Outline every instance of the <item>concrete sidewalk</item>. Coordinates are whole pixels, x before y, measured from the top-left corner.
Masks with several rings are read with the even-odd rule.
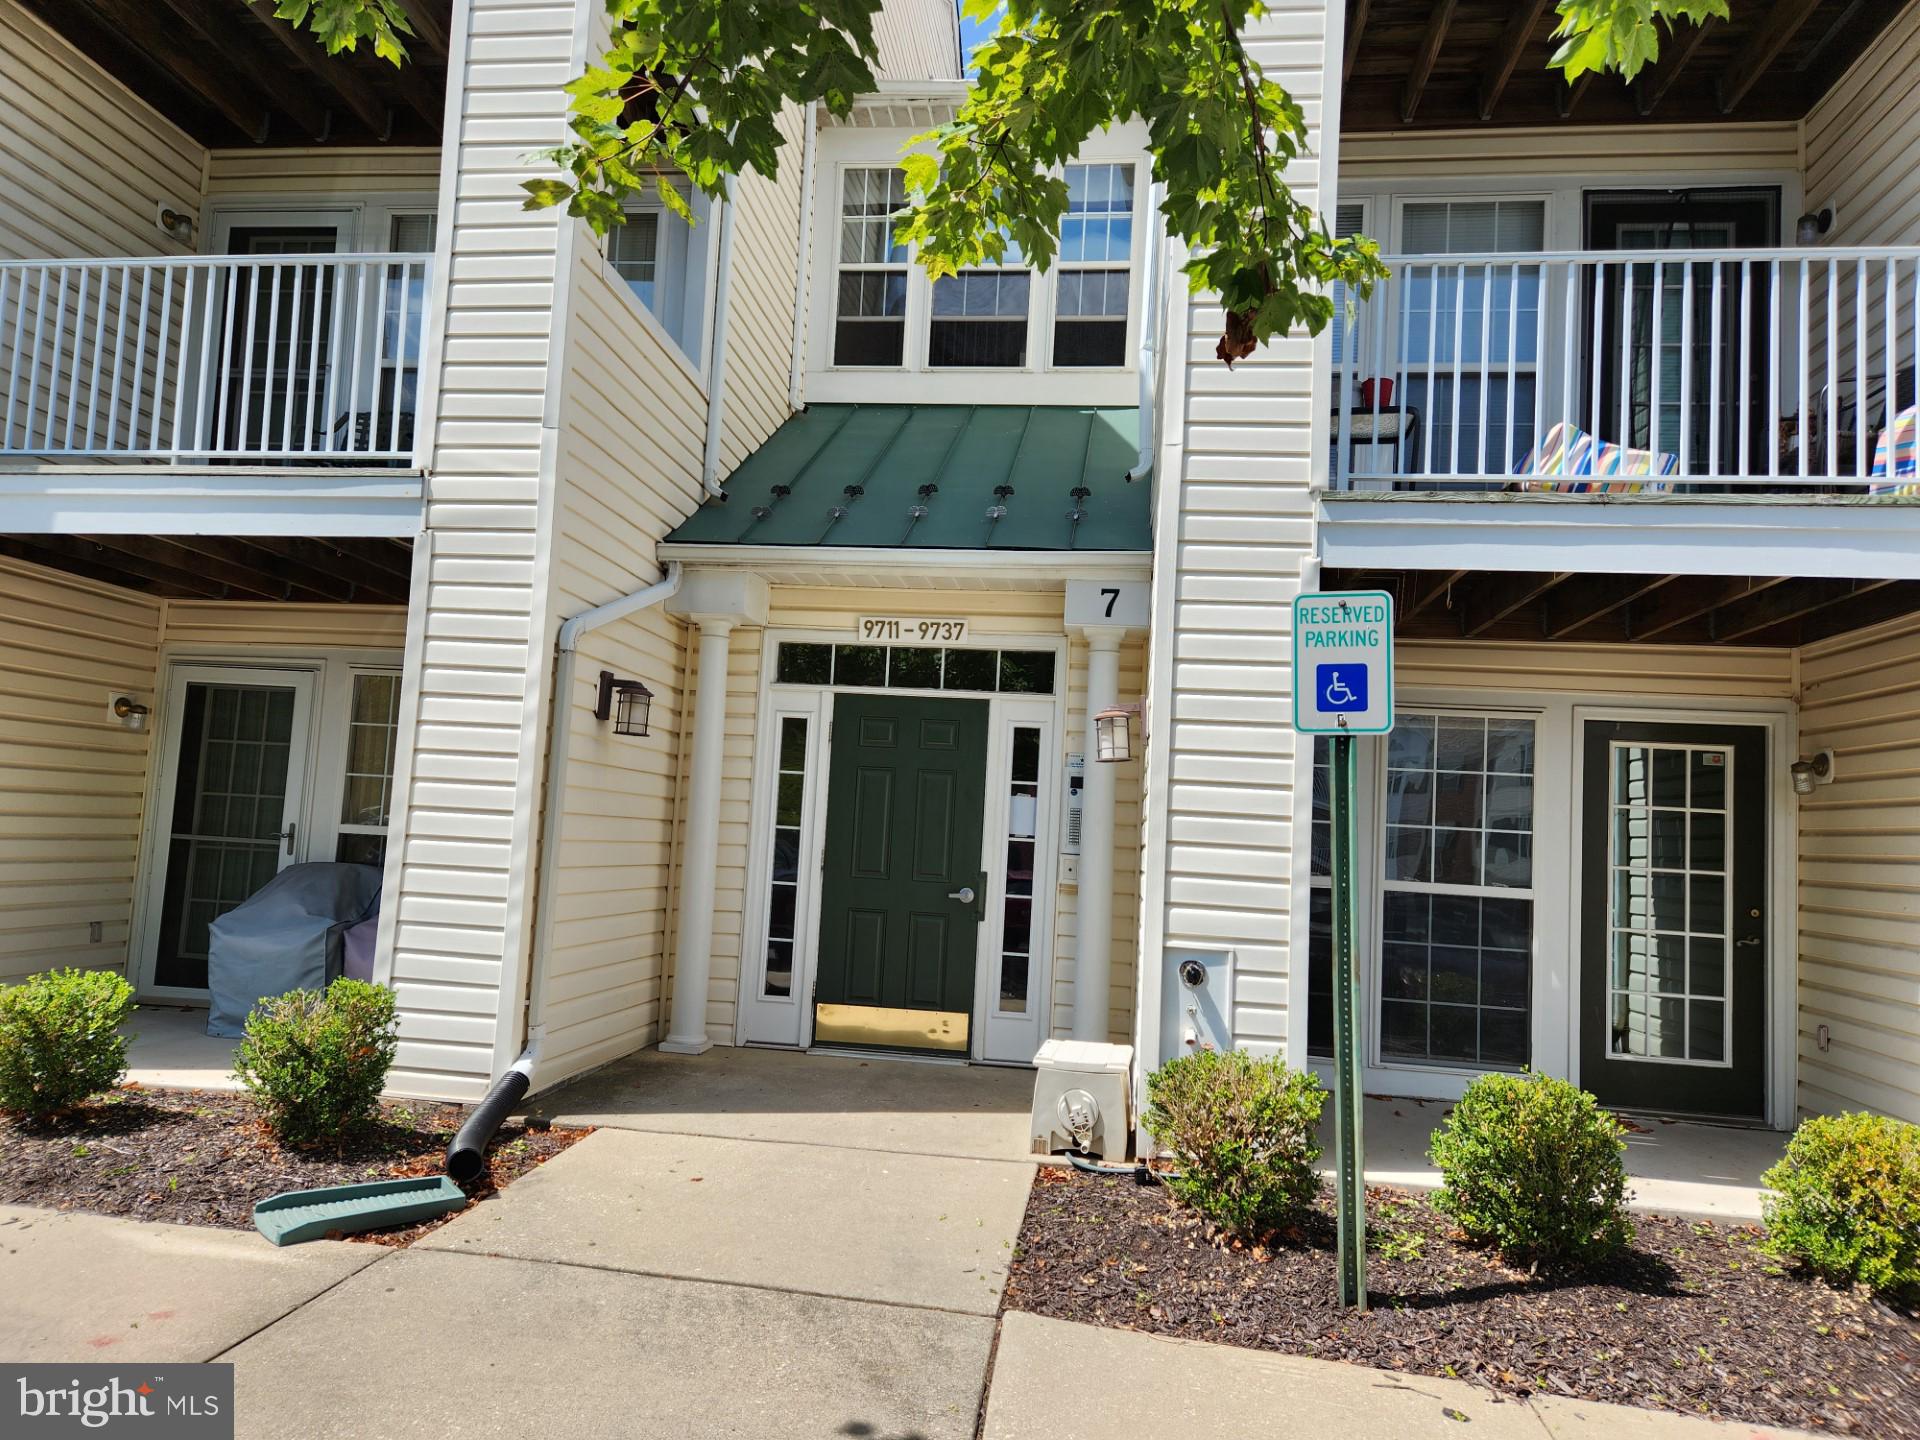
[[[1559,1399],[1503,1400],[1464,1382],[1095,1327],[1011,1311],[1002,1322],[981,1440],[1127,1440],[1160,1435],[1374,1437],[1471,1437],[1475,1440],[1754,1440],[1800,1434],[1641,1409]]]
[[[254,1232],[164,1224],[0,1205],[0,1361],[198,1362],[207,1360],[284,1317],[389,1253],[374,1245],[324,1241],[278,1250]]]

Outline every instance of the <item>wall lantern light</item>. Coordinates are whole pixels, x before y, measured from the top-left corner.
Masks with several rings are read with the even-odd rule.
[[[110,712],[126,729],[137,732],[145,730],[151,707],[139,703],[127,695],[114,696],[110,703]]]
[[[1832,229],[1835,217],[1831,206],[1815,211],[1810,211],[1801,215],[1796,222],[1796,239],[1798,244],[1804,247],[1814,246]]]
[[[1801,795],[1812,794],[1818,785],[1831,784],[1835,776],[1834,756],[1832,750],[1822,750],[1810,759],[1798,759],[1790,767],[1794,793]]]
[[[599,677],[599,689],[594,718],[603,722],[612,719],[614,734],[644,736],[649,735],[649,715],[652,692],[639,680],[617,678],[612,671],[601,670]]]
[[[1100,763],[1121,763],[1135,758],[1136,736],[1136,724],[1141,712],[1140,704],[1110,707],[1094,715],[1095,745],[1095,760]]]

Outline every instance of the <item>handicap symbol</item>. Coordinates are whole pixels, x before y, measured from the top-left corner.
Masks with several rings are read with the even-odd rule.
[[[1368,674],[1366,665],[1349,663],[1316,666],[1316,685],[1322,700],[1321,708],[1324,713],[1339,714],[1363,711],[1367,708]]]

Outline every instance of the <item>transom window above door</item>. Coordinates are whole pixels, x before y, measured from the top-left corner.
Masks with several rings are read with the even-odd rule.
[[[916,689],[992,693],[1045,695],[1054,693],[1056,657],[1052,651],[1033,651],[783,642],[778,647],[775,672],[776,683],[861,688]]]

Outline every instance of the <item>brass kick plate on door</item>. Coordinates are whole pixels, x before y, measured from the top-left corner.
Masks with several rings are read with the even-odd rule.
[[[969,1015],[963,1012],[943,1012],[842,1004],[817,1004],[814,1037],[816,1043],[892,1048],[965,1052],[969,1042]]]

